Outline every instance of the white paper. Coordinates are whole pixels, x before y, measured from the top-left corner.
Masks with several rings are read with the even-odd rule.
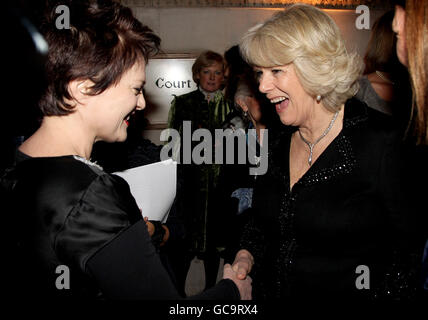
[[[165,223],[168,217],[171,207],[176,195],[176,173],[177,163],[171,159],[114,173],[126,180],[130,187],[131,192],[135,199],[138,206],[142,211],[143,217],[147,217],[151,220],[158,221]]]

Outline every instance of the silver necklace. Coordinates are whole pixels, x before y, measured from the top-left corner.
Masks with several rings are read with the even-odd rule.
[[[303,141],[304,142],[308,145],[310,154],[309,153],[308,163],[310,167],[312,165],[313,149],[316,144],[323,138],[326,136],[331,129],[339,113],[339,111],[337,111],[334,115],[329,125],[318,139],[316,139],[314,143],[310,143],[309,141],[304,138],[299,129],[298,131],[300,136]]]

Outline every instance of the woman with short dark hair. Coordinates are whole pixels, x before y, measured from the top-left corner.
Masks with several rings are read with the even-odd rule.
[[[19,147],[16,166],[3,181],[10,187],[10,200],[13,205],[8,226],[15,229],[11,241],[13,282],[10,294],[33,299],[49,297],[136,299],[177,299],[179,296],[153,247],[145,222],[126,182],[118,176],[106,173],[101,167],[90,161],[93,143],[101,140],[109,142],[122,141],[127,137],[128,120],[135,111],[144,109],[145,102],[142,90],[145,83],[145,68],[149,58],[158,52],[160,38],[134,17],[130,9],[111,1],[61,1],[57,5],[67,5],[71,13],[70,29],[56,29],[55,3],[47,10],[48,14],[42,29],[49,46],[47,69],[48,86],[40,105],[44,117],[40,128]],[[234,281],[224,280],[214,289],[195,298],[237,299],[250,297],[250,282],[238,281],[230,266],[225,266],[225,277]],[[30,271],[31,277],[23,276]]]

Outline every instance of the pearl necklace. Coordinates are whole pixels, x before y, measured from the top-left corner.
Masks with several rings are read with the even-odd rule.
[[[308,163],[310,167],[312,165],[313,151],[314,146],[323,138],[326,136],[331,129],[339,113],[339,111],[337,111],[334,115],[329,125],[324,131],[321,136],[317,139],[316,139],[314,143],[310,143],[309,141],[304,138],[300,131],[300,129],[298,130],[300,137],[304,143],[305,142],[308,145],[310,154],[309,153]]]

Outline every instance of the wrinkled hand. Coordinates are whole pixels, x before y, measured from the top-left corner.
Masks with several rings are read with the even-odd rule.
[[[251,294],[252,292],[252,280],[250,276],[246,276],[245,279],[242,280],[238,278],[238,274],[235,272],[230,264],[226,264],[224,265],[223,274],[223,279],[229,279],[233,281],[237,287],[239,291],[241,299],[242,300],[251,300],[252,296]]]
[[[237,274],[238,279],[244,280],[247,276],[251,271],[252,267],[254,264],[254,259],[250,252],[244,249],[241,249],[236,255],[235,259],[233,263],[232,268]]]

